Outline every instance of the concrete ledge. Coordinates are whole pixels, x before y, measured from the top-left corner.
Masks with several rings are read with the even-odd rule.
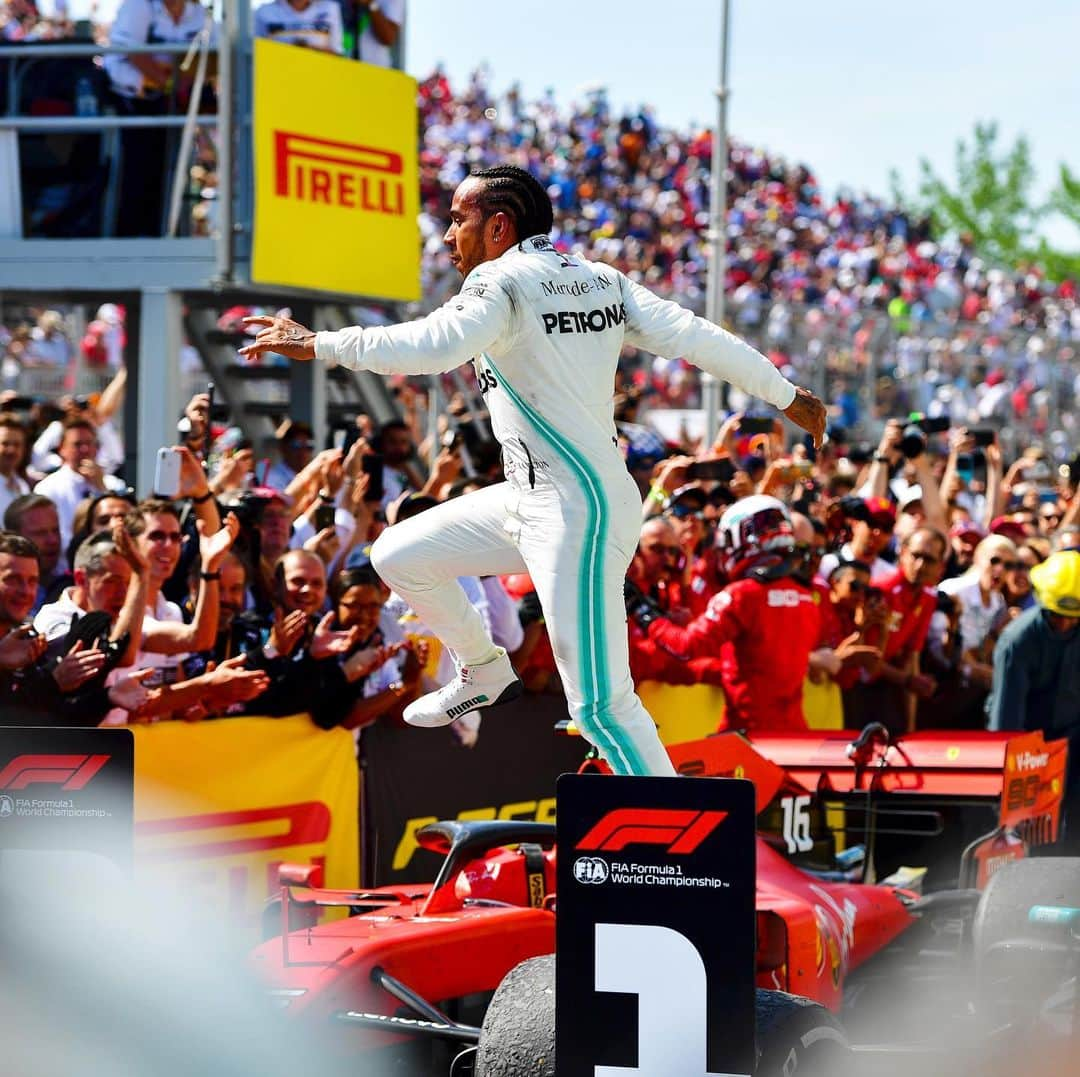
[[[146,239],[0,239],[0,289],[13,290],[88,292],[139,290],[143,288],[163,288],[180,291],[212,289],[216,270],[216,241],[206,238]]]

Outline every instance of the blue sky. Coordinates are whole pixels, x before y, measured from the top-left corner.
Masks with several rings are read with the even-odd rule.
[[[729,131],[735,136],[808,163],[830,193],[840,184],[887,195],[889,170],[895,166],[910,189],[918,176],[918,158],[926,156],[938,171],[951,176],[956,139],[970,136],[975,120],[997,120],[1005,146],[1024,133],[1032,145],[1040,190],[1050,188],[1062,160],[1080,173],[1080,67],[1075,56],[1080,34],[1080,4],[1073,0],[1044,0],[1028,7],[998,0],[909,0],[900,9],[864,0],[818,0],[814,2],[731,0]],[[676,126],[713,123],[718,67],[720,0],[408,0],[406,66],[412,74],[425,75],[440,61],[457,85],[481,62],[489,65],[491,86],[501,93],[517,78],[529,97],[552,87],[559,101],[571,101],[589,84],[605,83],[615,106],[651,103],[661,123]],[[1061,221],[1047,228],[1052,241],[1080,250],[1080,235]]]

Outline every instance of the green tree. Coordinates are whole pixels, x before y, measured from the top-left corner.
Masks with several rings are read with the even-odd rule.
[[[1080,178],[1071,171],[1066,164],[1060,164],[1058,184],[1050,196],[1049,205],[1050,210],[1059,214],[1068,221],[1080,232]],[[1080,252],[1068,253],[1050,249],[1043,240],[1038,253],[1039,260],[1046,266],[1048,275],[1054,280],[1066,277],[1080,278]]]
[[[998,149],[998,129],[996,123],[976,123],[971,143],[961,139],[956,146],[955,175],[952,184],[937,174],[925,158],[921,160],[918,190],[913,197],[904,192],[895,169],[891,174],[892,195],[896,203],[915,213],[930,216],[938,233],[968,235],[976,252],[989,263],[1013,267],[1023,262],[1040,265],[1049,279],[1080,278],[1080,252],[1065,251],[1051,245],[1039,229],[1049,214],[1059,214],[1080,230],[1080,178],[1062,163],[1057,186],[1043,204],[1034,197],[1035,172],[1027,139],[1020,135],[1010,149]]]
[[[918,192],[913,198],[905,197],[894,172],[893,191],[902,204],[930,216],[939,232],[968,235],[980,256],[991,262],[1014,265],[1037,247],[1037,226],[1047,210],[1032,197],[1035,177],[1028,141],[1020,135],[1012,147],[1004,151],[998,150],[998,125],[991,123],[976,123],[971,143],[962,139],[957,142],[955,158],[955,180],[952,184],[936,173],[927,159],[921,159]]]

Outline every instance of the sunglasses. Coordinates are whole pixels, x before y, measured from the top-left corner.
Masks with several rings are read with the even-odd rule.
[[[989,564],[994,567],[1002,566],[1009,571],[1027,570],[1030,567],[1021,561],[1008,561],[998,556],[994,556],[989,559]]]
[[[669,515],[679,519],[683,519],[693,517],[699,519],[705,519],[704,511],[692,507],[684,504],[685,505],[674,505],[666,510],[665,515]]]
[[[681,548],[677,546],[670,546],[657,544],[645,547],[647,552],[666,555],[672,557],[680,557],[682,553]]]
[[[147,540],[153,543],[167,543],[179,545],[182,540],[182,536],[180,532],[167,532],[159,530],[155,530],[147,533]]]
[[[861,593],[869,590],[870,584],[861,580],[855,579],[849,581],[849,589],[855,593]]]

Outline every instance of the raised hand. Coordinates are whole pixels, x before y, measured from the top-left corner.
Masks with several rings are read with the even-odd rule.
[[[358,627],[343,631],[335,631],[330,628],[333,621],[333,613],[328,613],[320,621],[315,629],[309,649],[311,656],[317,660],[344,655],[360,642]]]
[[[215,572],[220,566],[221,562],[240,532],[240,523],[234,513],[230,512],[226,517],[220,529],[211,535],[207,535],[204,523],[201,519],[196,521],[199,537],[199,545],[202,568],[204,572]]]
[[[243,319],[244,327],[260,327],[255,340],[239,350],[239,354],[249,361],[256,361],[267,351],[298,360],[313,360],[315,356],[315,333],[289,318],[272,316],[250,316]]]
[[[280,656],[288,656],[293,652],[303,636],[307,625],[307,614],[301,610],[294,611],[285,616],[279,609],[275,616],[274,624],[271,630],[270,643]]]
[[[148,562],[139,550],[137,544],[122,522],[117,522],[112,528],[112,537],[119,554],[128,564],[135,575],[142,575],[148,570]]]
[[[815,448],[820,448],[824,440],[827,415],[825,405],[813,393],[801,387],[797,387],[795,400],[783,411],[787,418],[810,434]]]
[[[331,526],[322,530],[304,542],[303,547],[307,551],[315,553],[326,565],[330,565],[340,548],[340,540],[335,527]]]
[[[100,649],[85,650],[81,639],[72,648],[57,664],[52,671],[52,675],[62,693],[70,693],[99,674],[105,665],[106,655]]]
[[[347,678],[351,682],[366,677],[378,669],[390,658],[405,648],[406,644],[402,642],[397,642],[379,647],[369,647],[357,652],[349,657],[342,665]]]
[[[153,668],[146,668],[124,675],[108,688],[107,694],[110,701],[113,705],[136,714],[151,698],[151,689],[147,688],[144,682],[156,672]]]
[[[185,446],[173,446],[172,451],[180,456],[180,481],[178,498],[196,498],[203,497],[208,491],[208,484],[205,472],[201,463],[192,451]]]
[[[270,676],[263,670],[245,670],[246,655],[241,654],[224,661],[207,675],[214,703],[226,706],[251,700],[269,688],[270,684]]]

